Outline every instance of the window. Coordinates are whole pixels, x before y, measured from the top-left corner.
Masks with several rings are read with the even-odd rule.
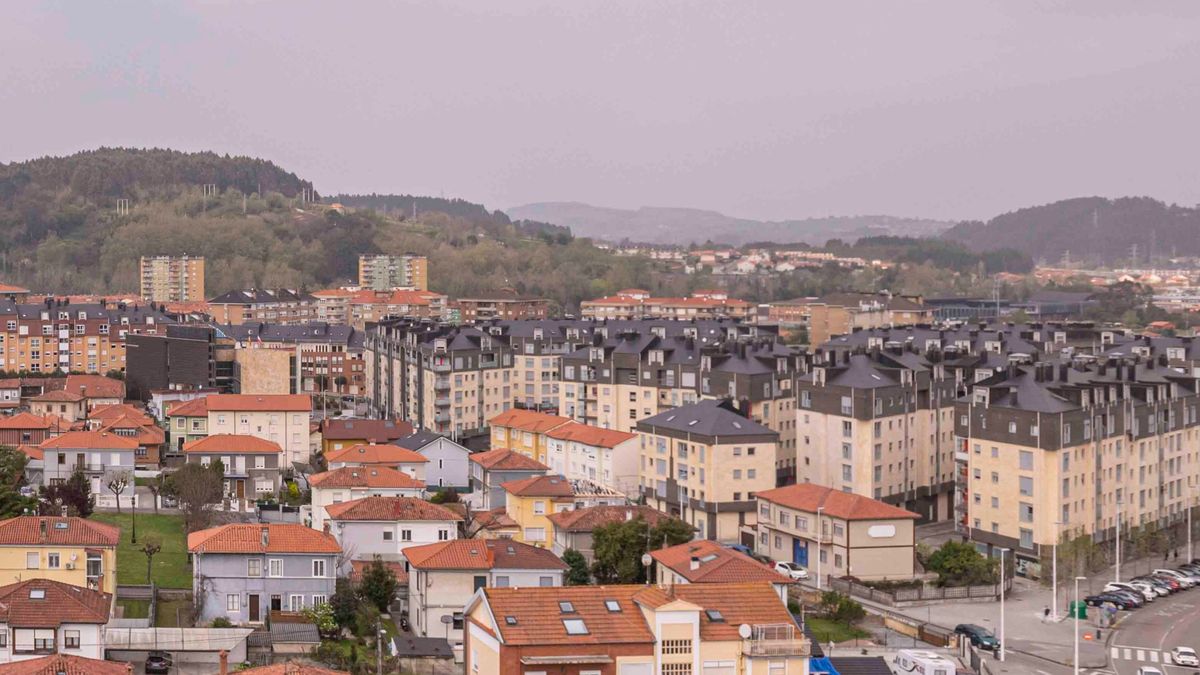
[[[409,529],[401,529],[401,541],[412,541],[412,531]]]
[[[550,587],[554,586],[554,578],[551,576],[539,576],[539,587]]]
[[[683,654],[688,654],[692,653],[692,640],[688,639],[669,639],[662,641],[662,655],[670,654],[674,655]]]
[[[1020,531],[1020,545],[1022,548],[1031,549],[1033,546],[1033,534],[1032,530],[1021,528]]]
[[[384,530],[382,534],[383,541],[394,541],[394,532],[390,530]]]
[[[498,588],[505,588],[510,586],[510,577],[505,575],[499,575],[495,577],[494,585]]]
[[[319,594],[313,596],[313,606],[327,604],[328,600],[326,595]]]
[[[1023,496],[1033,496],[1033,478],[1031,477],[1021,476],[1023,477],[1019,477],[1020,494]]]
[[[582,619],[564,619],[563,622],[565,628],[568,635],[586,635],[589,633],[585,623]]]
[[[289,605],[290,611],[298,612],[304,609],[304,596],[299,594],[289,595]]]
[[[526,541],[535,542],[540,542],[545,541],[545,528],[525,528],[525,535],[524,537]]]
[[[64,636],[64,647],[70,649],[76,649],[80,648],[80,631],[76,630],[64,630],[63,634]]]
[[[536,515],[541,515],[545,514],[545,510],[546,506],[544,501],[535,501],[533,505],[533,513]]]
[[[326,560],[312,560],[312,576],[322,578],[326,576]]]
[[[843,437],[852,437],[853,433],[853,427],[852,422],[848,421],[843,421],[842,426]]]
[[[606,609],[610,612],[620,612],[621,608],[619,602],[614,599],[609,599],[605,601]]]
[[[251,558],[247,560],[247,577],[262,577],[262,559]]]
[[[39,569],[39,564],[40,558],[38,552],[30,552],[26,554],[26,569]]]
[[[661,675],[692,675],[692,663],[683,662],[685,663],[663,663],[660,670]]]
[[[268,575],[271,577],[283,577],[283,563],[282,559],[270,559],[268,562]]]
[[[438,541],[445,541],[450,539],[449,534],[450,534],[448,530],[443,529],[438,531]]]
[[[48,553],[47,561],[47,565],[48,569],[60,569],[60,554],[56,552]]]
[[[1034,469],[1033,452],[1021,450],[1019,454],[1019,466],[1020,470],[1032,471]]]
[[[565,613],[574,613],[575,609],[571,601],[559,601],[560,612]]]
[[[236,612],[240,611],[240,594],[227,594],[227,612]]]
[[[1033,504],[1021,502],[1020,505],[1020,518],[1021,522],[1029,523],[1033,523]]]

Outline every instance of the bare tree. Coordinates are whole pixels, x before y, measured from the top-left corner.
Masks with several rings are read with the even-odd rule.
[[[155,555],[161,551],[161,543],[155,538],[151,537],[144,540],[144,544],[140,550],[147,558],[147,584],[151,584],[152,560]]]
[[[148,488],[152,494],[154,512],[157,516],[159,507],[159,496],[163,491],[165,480],[164,474],[160,472],[158,476],[152,479],[148,484]]]
[[[117,511],[119,515],[120,512],[120,497],[127,488],[131,481],[131,477],[129,471],[121,471],[113,474],[107,484],[107,488],[113,493],[116,499]]]
[[[223,495],[223,482],[221,476],[216,471],[197,464],[188,463],[171,475],[165,487],[177,499],[185,521],[186,531],[191,532],[205,528],[212,521],[213,515],[212,506],[220,502]]]

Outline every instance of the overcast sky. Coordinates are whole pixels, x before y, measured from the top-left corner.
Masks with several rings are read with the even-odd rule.
[[[714,209],[736,216],[771,219],[878,213],[946,218],[986,218],[1014,208],[1075,196],[1148,195],[1193,206],[1200,197],[1200,2],[994,0],[836,2],[500,0],[400,2],[115,3],[66,1],[40,4],[6,3],[0,26],[0,162],[110,145],[170,147],[262,156],[313,181],[320,192],[393,192],[455,196],[499,208],[539,201],[572,200],[613,207],[682,206]]]

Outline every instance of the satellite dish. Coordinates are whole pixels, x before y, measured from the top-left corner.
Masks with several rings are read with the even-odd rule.
[[[644,553],[641,558],[641,562],[643,566],[647,567],[651,565],[653,559],[649,553]]]
[[[744,623],[738,626],[738,632],[739,636],[743,639],[750,639],[752,635],[752,629],[750,625]]]

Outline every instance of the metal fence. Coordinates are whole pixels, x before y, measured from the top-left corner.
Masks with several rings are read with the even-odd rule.
[[[891,606],[917,602],[940,602],[958,600],[999,598],[1001,584],[953,587],[939,587],[926,584],[913,588],[900,588],[892,590],[881,590],[862,584],[832,577],[829,581],[831,589],[844,594]],[[1012,579],[1007,577],[1004,585],[1006,591],[1011,589]]]

